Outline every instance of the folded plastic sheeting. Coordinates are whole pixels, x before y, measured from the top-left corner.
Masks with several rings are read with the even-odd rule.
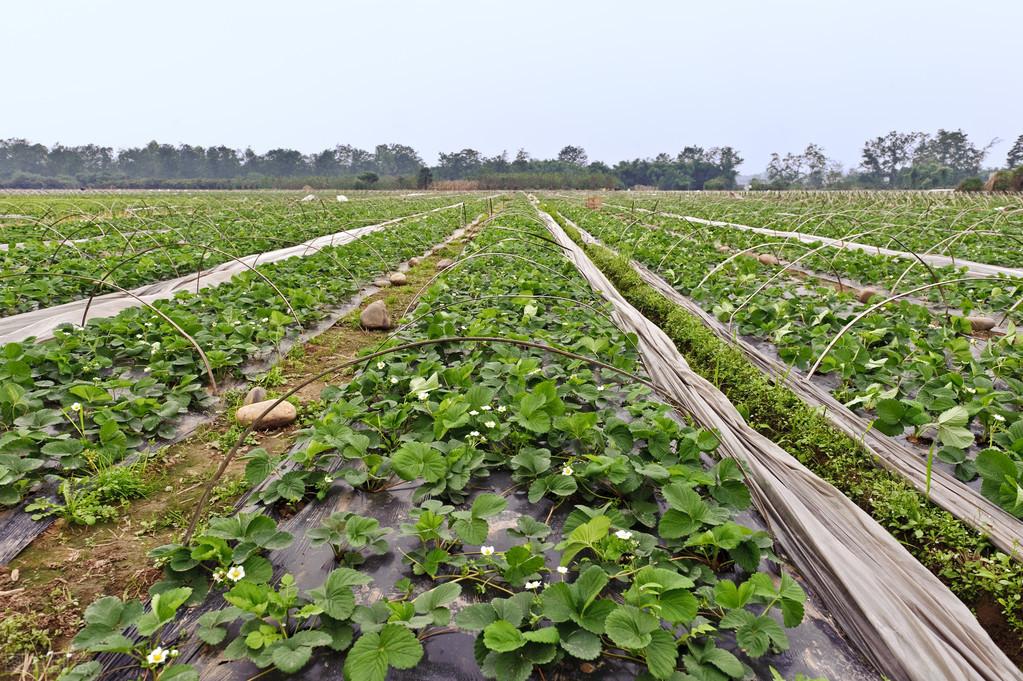
[[[728,227],[786,239],[791,239],[806,243],[819,243],[838,248],[862,251],[875,254],[914,260],[920,259],[929,264],[941,267],[947,266],[967,268],[971,275],[982,276],[1003,276],[1023,278],[1023,270],[1019,269],[931,254],[917,254],[839,239],[804,233],[749,226],[737,223],[713,220],[665,212],[659,212],[655,214],[689,222],[719,227]],[[650,213],[653,211],[636,208],[639,212]],[[622,206],[615,206],[624,209],[629,209]]]
[[[293,246],[230,260],[207,270],[139,287],[127,293],[117,292],[96,296],[88,309],[88,319],[114,316],[124,309],[152,303],[157,300],[173,297],[176,292],[220,285],[237,275],[258,265],[271,263],[293,257],[303,257],[315,254],[322,248],[342,245],[401,221],[456,207],[462,204],[457,203],[432,210],[319,237]],[[54,330],[63,323],[80,324],[89,300],[80,300],[0,319],[0,345],[33,337],[40,341],[52,338]]]
[[[853,643],[884,674],[897,681],[1003,681],[1023,679],[1023,675],[997,647],[969,611],[934,575],[915,560],[889,533],[839,491],[813,474],[783,449],[748,426],[732,404],[714,386],[693,371],[666,334],[631,305],[550,216],[540,212],[547,227],[588,282],[614,307],[613,316],[622,329],[636,333],[643,362],[653,381],[680,403],[701,425],[719,432],[720,452],[745,464],[756,509],[762,514],[778,544],[830,609],[830,614]]]

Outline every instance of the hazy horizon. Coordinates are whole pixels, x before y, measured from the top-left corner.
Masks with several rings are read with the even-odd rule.
[[[979,147],[1001,137],[983,165],[1000,166],[1012,141],[1023,132],[1023,94],[1013,82],[1019,26],[1023,25],[1023,3],[982,1],[965,10],[960,3],[909,0],[896,4],[869,0],[842,8],[804,1],[691,3],[521,2],[509,7],[489,3],[447,2],[441,9],[412,2],[370,5],[305,2],[283,8],[267,2],[205,4],[188,0],[167,6],[104,0],[86,5],[67,1],[6,7],[0,49],[7,64],[8,106],[0,107],[0,138],[24,138],[49,145],[96,143],[121,149],[151,141],[268,149],[282,146],[311,153],[343,142],[365,148],[394,141],[415,147],[429,164],[438,154],[472,146],[488,156],[524,147],[535,157],[553,157],[566,143],[585,147],[591,160],[613,161],[677,152],[687,145],[736,147],[746,161],[739,169],[744,176],[762,171],[772,152],[797,152],[814,141],[848,169],[857,166],[863,141],[893,130],[963,129]]]

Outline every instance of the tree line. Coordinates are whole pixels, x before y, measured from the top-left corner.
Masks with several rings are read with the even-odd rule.
[[[429,166],[414,148],[401,144],[381,144],[368,151],[345,143],[310,155],[288,148],[271,149],[262,154],[223,146],[170,145],[154,141],[144,146],[117,150],[94,144],[69,146],[58,143],[51,147],[21,139],[0,140],[0,187],[19,188],[125,187],[242,188],[315,186],[349,188],[477,187],[483,189],[557,188],[606,189],[645,187],[667,190],[735,189],[742,158],[735,148],[687,146],[676,154],[661,153],[653,157],[619,161],[612,166],[590,159],[582,146],[566,145],[553,159],[534,158],[523,148],[510,158],[507,152],[489,157],[472,148],[440,154],[437,163]],[[936,134],[891,132],[865,142],[860,166],[847,172],[816,143],[799,153],[773,154],[765,172],[753,179],[753,189],[927,188],[952,187],[978,176],[991,144],[978,148],[962,130],[939,130]],[[1009,169],[1023,165],[1023,134],[1011,148],[1005,164]]]
[[[510,158],[506,152],[490,157],[470,148],[440,154],[437,164],[429,166],[414,148],[400,144],[383,144],[369,150],[341,144],[314,154],[304,154],[294,149],[276,148],[259,155],[250,148],[240,151],[224,146],[169,145],[154,141],[144,146],[118,150],[93,144],[74,146],[58,144],[51,147],[14,138],[0,141],[0,186],[32,188],[91,186],[235,188],[310,185],[364,188],[427,188],[437,184],[469,182],[480,188],[510,189],[527,188],[569,188],[592,189],[649,186],[664,189],[734,188],[741,157],[730,147],[703,148],[691,146],[674,155],[660,154],[653,158],[618,162],[613,168],[600,161],[590,162],[584,148],[568,144],[551,159],[534,158],[523,148]]]
[[[773,154],[764,175],[753,180],[753,189],[829,189],[858,188],[893,189],[926,189],[956,187],[971,188],[984,187],[982,163],[997,139],[980,148],[961,130],[939,129],[935,134],[893,131],[866,141],[862,148],[860,167],[846,172],[838,162],[827,157],[823,148],[811,142],[802,153]],[[1023,165],[1023,135],[1019,135],[1006,157],[1005,167],[1010,170]]]

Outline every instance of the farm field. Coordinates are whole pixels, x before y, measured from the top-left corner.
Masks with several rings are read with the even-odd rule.
[[[203,192],[0,196],[0,488],[0,670],[11,680],[320,678],[659,679],[663,680],[1023,679],[1023,431],[1023,338],[1019,336],[1023,275],[980,267],[1023,268],[1023,204],[1018,199],[918,193],[352,193],[347,202],[321,192]],[[816,242],[817,236],[864,244],[862,251]]]

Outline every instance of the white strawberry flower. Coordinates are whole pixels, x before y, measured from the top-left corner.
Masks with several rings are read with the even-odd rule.
[[[558,565],[557,570],[558,573],[563,575],[568,573],[570,569],[566,566],[559,566]]]
[[[1006,420],[1004,416],[1000,414],[994,414],[993,417],[996,421],[1003,422]]]
[[[479,413],[478,411],[474,409],[469,411],[469,415],[474,417],[479,415]]]
[[[390,380],[391,384],[397,384],[399,383],[399,379],[396,377],[391,377]]]
[[[485,411],[489,411],[493,408],[489,405],[483,405],[481,408],[481,410]]]
[[[487,557],[492,556],[495,551],[495,546],[481,546],[480,551],[481,555]]]
[[[384,370],[386,366],[385,362],[381,361],[379,361],[376,366],[378,370]]]
[[[162,664],[169,658],[169,651],[160,646],[156,646],[146,657],[147,663],[151,665],[157,665]]]
[[[487,428],[491,428],[491,429],[496,427],[496,422],[492,420],[488,420],[484,424]]]
[[[597,386],[597,392],[601,392],[605,391],[606,387],[607,386],[601,385]]]
[[[502,413],[506,412],[507,408],[506,406],[502,405],[501,405],[497,407],[497,412]]]
[[[474,430],[470,432],[470,437],[480,437],[481,433],[478,431]]]
[[[238,582],[245,577],[245,571],[242,565],[233,565],[226,573],[226,577],[230,580],[234,582]]]
[[[615,536],[620,539],[624,540],[628,540],[632,538],[633,534],[631,531],[625,530],[619,530],[615,532]]]
[[[524,588],[528,590],[536,590],[542,585],[542,581],[526,581]]]
[[[425,391],[420,391],[417,396],[420,401],[424,401],[428,400],[429,397],[429,393]]]
[[[561,474],[565,476],[572,476],[574,472],[571,466],[566,466],[562,468]]]
[[[82,408],[81,404],[79,402],[75,402],[71,405],[70,409],[75,412],[80,412]]]

